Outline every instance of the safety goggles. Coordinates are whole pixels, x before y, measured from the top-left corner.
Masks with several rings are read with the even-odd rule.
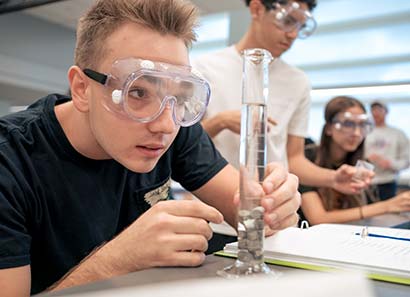
[[[362,135],[365,136],[370,133],[373,129],[374,125],[366,114],[355,115],[349,112],[344,112],[344,113],[336,117],[332,122],[335,128],[346,133],[353,134],[358,127]]]
[[[297,29],[298,33],[298,37],[302,39],[309,37],[313,34],[317,26],[317,24],[313,16],[310,12],[305,10],[301,8],[300,4],[297,2],[282,1],[282,4],[278,2],[272,3],[271,10],[272,8],[273,19],[276,26],[285,32],[292,32]]]
[[[135,58],[126,58],[113,63],[111,70],[108,74],[100,73],[90,69],[84,69],[83,72],[90,78],[106,87],[108,92],[103,101],[104,107],[108,110],[115,113],[125,115],[134,120],[143,123],[147,123],[157,119],[166,107],[170,107],[172,110],[173,119],[176,124],[185,127],[190,126],[196,123],[201,119],[205,112],[210,98],[210,85],[188,66],[183,66]]]

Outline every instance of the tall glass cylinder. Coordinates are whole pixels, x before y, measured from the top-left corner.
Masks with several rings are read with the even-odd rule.
[[[264,209],[261,205],[261,200],[264,195],[262,184],[265,174],[267,155],[267,142],[266,138],[267,128],[267,104],[269,89],[269,64],[274,60],[268,51],[261,49],[248,49],[243,52],[242,108],[241,115],[240,150],[240,204],[238,214],[238,256],[236,262],[218,274],[228,277],[237,277],[257,273],[271,273],[270,269],[263,261],[264,222],[263,218]]]

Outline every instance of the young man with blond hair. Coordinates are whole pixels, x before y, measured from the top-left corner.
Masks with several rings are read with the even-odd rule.
[[[156,266],[197,266],[203,262],[209,239],[213,234],[207,222],[220,223],[223,219],[236,227],[237,192],[239,184],[238,172],[222,158],[198,123],[205,111],[209,98],[209,85],[189,68],[188,48],[195,38],[193,33],[197,12],[193,4],[180,0],[100,0],[80,19],[75,52],[75,64],[67,71],[72,98],[54,94],[39,100],[24,111],[1,118],[0,183],[0,284],[3,296],[25,296],[47,290],[56,290]],[[276,164],[269,164],[266,177],[261,187],[265,223],[272,229],[278,230],[293,225],[297,222],[296,212],[300,204],[297,178]],[[203,201],[173,201],[169,199],[170,178],[179,182]]]

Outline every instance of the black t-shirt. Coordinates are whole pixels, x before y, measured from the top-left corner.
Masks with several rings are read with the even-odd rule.
[[[34,103],[27,110],[4,117],[0,119],[0,269],[22,266],[31,264],[31,294],[40,292],[58,280],[90,253],[93,249],[110,240],[159,200],[170,199],[169,190],[170,178],[179,182],[190,191],[197,189],[203,185],[228,164],[215,149],[210,139],[199,124],[186,128],[181,128],[174,142],[151,172],[141,174],[132,172],[113,160],[95,160],[89,159],[78,153],[70,144],[57,120],[54,110],[55,105],[68,101],[69,98],[58,95],[51,95]]]
[[[314,142],[314,141],[309,138],[305,138],[304,149],[304,153],[306,158],[312,162],[316,161],[315,160],[318,149],[318,147]],[[316,187],[299,184],[299,186],[298,191],[302,194],[313,191],[317,191]],[[299,219],[298,225],[300,226],[302,221],[308,221],[305,216],[303,212],[301,207],[298,209]]]

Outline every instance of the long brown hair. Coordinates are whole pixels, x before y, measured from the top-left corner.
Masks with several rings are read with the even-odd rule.
[[[367,112],[363,104],[358,100],[352,97],[344,96],[339,96],[330,100],[325,107],[325,124],[322,131],[320,144],[315,162],[318,166],[330,169],[335,169],[342,164],[355,165],[358,160],[364,158],[364,139],[355,151],[351,152],[348,152],[345,158],[341,164],[335,164],[333,160],[330,158],[331,154],[330,149],[332,141],[332,137],[326,132],[333,123],[332,122],[337,114],[344,112],[348,109],[356,106],[360,108],[365,112]],[[327,187],[328,188],[319,188],[318,192],[326,210],[356,207],[360,205],[360,197],[355,195],[345,195]]]

